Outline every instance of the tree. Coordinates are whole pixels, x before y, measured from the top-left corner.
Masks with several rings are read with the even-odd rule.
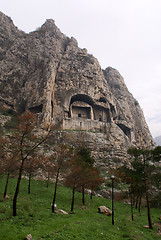
[[[71,209],[71,213],[73,213],[74,209],[75,193],[76,188],[80,187],[81,185],[81,179],[83,178],[82,174],[83,175],[82,167],[80,166],[72,165],[71,169],[70,167],[70,171],[69,173],[65,178],[65,182],[64,182],[66,186],[68,186],[72,188],[72,194]]]
[[[126,195],[129,195],[130,196],[131,210],[131,215],[132,221],[134,220],[133,215],[133,205],[135,193],[134,188],[135,190],[134,186],[140,186],[136,184],[138,184],[138,182],[135,182],[134,177],[134,173],[132,168],[128,168],[130,167],[126,165],[124,165],[118,168],[114,171],[113,172],[114,176],[115,174],[116,180],[119,179],[120,179],[122,183],[123,181],[128,187],[128,191]]]
[[[27,175],[28,175],[28,194],[32,193],[31,192],[31,181],[32,177],[37,175],[38,173],[38,169],[42,168],[42,166],[46,159],[44,155],[40,155],[36,153],[33,152],[28,158],[26,162],[25,160],[24,167],[24,174]]]
[[[16,152],[13,151],[12,146],[9,140],[9,136],[1,136],[0,143],[0,155],[1,153],[0,159],[1,171],[5,174],[7,175],[5,187],[4,193],[3,195],[4,199],[6,198],[8,185],[10,176],[16,174],[18,166],[17,155],[16,157]]]
[[[25,112],[25,113],[18,117],[18,123],[14,131],[11,135],[10,137],[10,141],[12,145],[12,147],[19,161],[18,177],[17,182],[15,193],[13,199],[13,216],[17,216],[17,200],[19,192],[20,184],[22,177],[25,162],[29,159],[31,155],[34,151],[38,150],[38,148],[47,138],[49,134],[49,130],[46,134],[46,135],[40,138],[35,133],[37,125],[37,120],[36,116],[32,113],[28,111]]]
[[[7,176],[6,181],[4,193],[3,195],[4,199],[6,198],[7,194],[7,192],[9,180],[11,176],[11,175],[15,175],[17,173],[18,165],[17,157],[15,156],[6,156],[4,159],[3,166],[4,172]]]
[[[3,174],[4,174],[4,167],[3,169],[4,161],[4,147],[5,139],[2,133],[2,129],[0,124],[0,175]]]
[[[81,180],[82,181],[81,185],[82,189],[82,202],[84,206],[85,204],[85,185],[89,183],[91,178],[91,171],[94,163],[94,159],[91,156],[91,151],[86,148],[81,146],[76,150],[75,159],[75,163],[76,165],[81,166],[82,170],[84,173]]]
[[[152,180],[155,184],[155,186],[158,191],[155,192],[151,198],[151,204],[154,208],[155,207],[161,208],[161,200],[160,202],[161,196],[161,146],[157,146],[153,151],[152,153],[153,161],[154,161],[156,166],[155,171],[151,176]]]
[[[56,199],[57,189],[59,178],[60,172],[62,172],[65,167],[66,165],[67,167],[67,160],[70,158],[71,154],[71,150],[72,150],[69,146],[62,144],[58,146],[57,146],[55,154],[55,175],[56,173],[55,180],[55,185],[53,198],[52,205],[52,213],[55,213],[55,207]]]
[[[74,209],[75,191],[77,189],[82,189],[82,202],[84,206],[85,204],[85,187],[90,187],[92,192],[94,190],[102,183],[102,179],[98,170],[94,167],[93,166],[94,161],[90,156],[90,151],[87,149],[83,147],[75,150],[73,157],[70,161],[69,166],[70,171],[68,173],[65,178],[65,185],[66,185],[72,188],[72,198],[71,207],[71,211],[72,213]]]
[[[149,228],[152,229],[152,224],[150,210],[150,205],[149,192],[151,188],[151,187],[156,185],[156,181],[155,183],[154,178],[155,177],[158,171],[159,165],[156,164],[160,161],[161,151],[161,149],[155,148],[154,150],[150,150],[133,148],[128,150],[128,154],[130,154],[132,158],[131,161],[131,166],[125,166],[125,165],[120,169],[123,174],[122,180],[123,178],[125,182],[130,184],[130,192],[131,196],[135,196],[140,197],[140,201],[144,193],[146,199],[147,207],[147,212]]]
[[[126,173],[127,174],[128,170],[129,172],[130,185],[129,194],[130,192],[131,202],[131,208],[132,206],[135,198],[136,200],[136,207],[137,205],[138,199],[140,199],[139,202],[139,213],[141,210],[141,200],[143,196],[145,193],[144,176],[144,167],[142,163],[141,150],[139,149],[129,149],[128,152],[130,155],[134,157],[132,162],[131,163],[131,167],[130,172],[127,168]]]
[[[43,163],[41,167],[43,174],[47,180],[46,183],[47,188],[49,187],[49,183],[51,178],[54,178],[55,174],[55,168],[53,156],[51,155],[52,156],[45,157],[45,161],[43,161]]]
[[[100,174],[99,170],[95,167],[94,166],[91,170],[91,178],[89,182],[87,188],[88,186],[90,190],[91,189],[90,199],[92,199],[93,193],[103,182],[103,179]]]

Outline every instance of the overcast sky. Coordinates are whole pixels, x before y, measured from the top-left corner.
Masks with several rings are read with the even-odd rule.
[[[47,19],[53,18],[57,26],[65,35],[76,38],[80,47],[86,49],[97,58],[102,68],[104,69],[109,66],[116,68],[123,77],[129,90],[138,101],[144,113],[148,125],[153,136],[154,137],[161,135],[161,0],[5,0],[1,2],[0,11],[11,17],[15,25],[20,29],[26,32],[30,32],[41,26]]]

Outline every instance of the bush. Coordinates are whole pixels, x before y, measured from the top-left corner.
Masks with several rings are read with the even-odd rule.
[[[9,109],[1,109],[1,111],[0,111],[2,115],[9,116],[17,116],[17,113],[11,108]]]
[[[9,130],[13,130],[17,125],[18,124],[18,120],[16,116],[12,116],[11,119],[4,124],[5,129]]]

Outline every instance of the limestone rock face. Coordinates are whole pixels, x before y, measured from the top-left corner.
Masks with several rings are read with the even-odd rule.
[[[0,12],[0,97],[1,105],[12,108],[20,113],[24,112],[27,109],[37,114],[41,125],[46,128],[51,124],[57,124],[61,130],[84,130],[84,137],[89,146],[97,158],[104,158],[107,153],[107,149],[111,156],[123,156],[126,151],[130,146],[145,147],[152,147],[153,141],[139,104],[129,92],[122,77],[117,70],[110,67],[102,70],[96,58],[87,53],[87,49],[80,49],[76,40],[65,36],[56,26],[54,20],[49,19],[40,28],[33,32],[27,34],[17,29],[13,24],[12,20]],[[79,139],[81,132],[72,133]],[[99,149],[105,149],[100,152]],[[59,135],[56,139],[60,139]],[[61,135],[66,133],[59,133]]]

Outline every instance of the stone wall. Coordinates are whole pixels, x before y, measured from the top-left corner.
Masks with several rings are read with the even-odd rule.
[[[106,128],[108,124],[109,123],[98,121],[99,120],[94,120],[83,118],[67,118],[63,119],[63,129],[80,130],[94,131],[99,132],[105,132]]]

